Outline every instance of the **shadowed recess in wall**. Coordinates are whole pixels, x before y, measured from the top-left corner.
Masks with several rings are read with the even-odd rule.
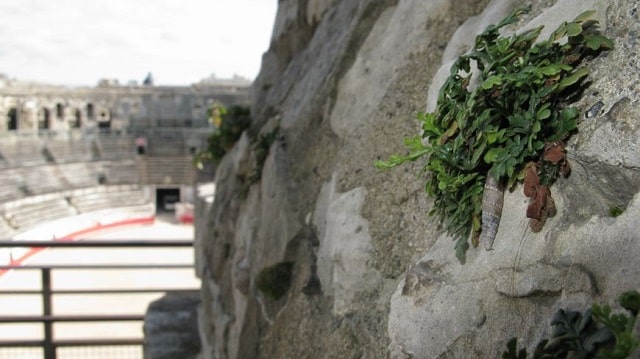
[[[280,262],[276,264],[262,269],[258,274],[256,278],[256,286],[259,291],[267,297],[274,300],[277,300],[283,297],[289,289],[291,282],[294,262]]]

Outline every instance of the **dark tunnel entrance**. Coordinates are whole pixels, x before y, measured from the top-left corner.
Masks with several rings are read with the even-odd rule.
[[[163,212],[174,211],[175,207],[175,203],[180,201],[180,188],[156,188],[156,212]]]

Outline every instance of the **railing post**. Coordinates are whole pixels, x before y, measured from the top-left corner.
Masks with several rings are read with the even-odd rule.
[[[43,316],[48,317],[52,315],[51,281],[51,268],[41,268],[42,292]],[[56,349],[53,344],[53,322],[49,320],[43,321],[44,329],[44,359],[56,359]]]
[[[81,338],[69,339],[55,338],[54,324],[64,322],[71,323],[127,322],[144,321],[144,315],[134,314],[116,315],[112,314],[66,315],[58,316],[54,315],[53,296],[58,294],[71,295],[98,294],[155,293],[171,292],[187,290],[199,290],[195,288],[172,288],[160,287],[148,288],[83,288],[62,290],[58,288],[54,288],[51,273],[55,271],[68,269],[73,270],[105,270],[136,269],[140,270],[149,269],[178,269],[193,268],[193,264],[170,264],[154,263],[132,264],[96,264],[92,265],[74,264],[65,264],[22,266],[13,261],[7,265],[0,265],[0,271],[13,270],[40,270],[41,287],[34,289],[8,289],[0,288],[0,296],[7,294],[12,295],[41,295],[42,315],[8,315],[0,314],[0,324],[23,323],[43,324],[43,338],[23,340],[6,340],[0,337],[0,357],[4,348],[14,348],[33,347],[42,348],[43,359],[57,359],[57,347],[85,347],[140,346],[144,345],[144,339],[134,338]],[[41,248],[51,247],[62,248],[117,248],[140,247],[144,248],[161,247],[167,248],[176,247],[193,247],[193,241],[177,240],[165,240],[153,241],[137,239],[131,240],[57,241],[17,241],[0,239],[0,248],[11,248],[18,247]]]

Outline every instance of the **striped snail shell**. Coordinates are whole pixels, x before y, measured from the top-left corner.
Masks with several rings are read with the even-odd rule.
[[[486,250],[492,250],[493,245],[498,229],[500,222],[503,205],[504,195],[504,185],[490,175],[487,175],[482,198],[482,229],[480,235],[480,241],[484,246]]]

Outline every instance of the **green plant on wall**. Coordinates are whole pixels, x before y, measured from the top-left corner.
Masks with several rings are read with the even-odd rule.
[[[251,174],[249,177],[249,182],[252,183],[258,182],[261,178],[264,165],[271,148],[272,144],[278,139],[280,129],[278,125],[270,131],[266,133],[257,135],[252,142],[253,146],[252,147],[255,155],[256,165],[253,169]]]
[[[232,106],[228,108],[218,105],[216,105],[208,110],[208,114],[216,129],[212,135],[208,138],[206,149],[196,154],[194,161],[200,169],[205,162],[212,162],[217,164],[231,147],[237,142],[243,131],[249,128],[251,122],[250,109],[244,106]]]
[[[640,293],[634,290],[619,295],[618,302],[629,314],[621,313],[613,313],[610,306],[594,304],[591,308],[582,313],[575,311],[558,310],[552,319],[551,324],[553,328],[550,339],[541,339],[530,356],[525,348],[517,349],[517,338],[512,338],[507,344],[507,350],[501,354],[503,359],[524,359],[528,358],[539,359],[568,358],[601,358],[618,359],[629,358],[640,345],[640,341],[634,335],[633,331],[640,308]]]
[[[445,230],[456,239],[456,256],[463,264],[470,238],[475,247],[482,228],[482,201],[484,184],[488,176],[510,188],[524,179],[526,163],[540,159],[547,143],[564,141],[577,127],[578,109],[566,105],[580,93],[581,85],[588,74],[588,69],[580,66],[582,60],[595,56],[601,51],[613,47],[612,41],[600,34],[593,10],[585,12],[572,21],[563,23],[545,40],[536,42],[543,26],[506,37],[499,34],[499,30],[515,21],[530,9],[519,9],[495,25],[491,25],[475,39],[475,44],[470,52],[459,57],[452,66],[448,77],[439,92],[436,109],[433,113],[418,113],[422,129],[421,135],[405,139],[408,155],[391,155],[387,161],[376,161],[376,167],[385,169],[422,158],[427,158],[423,170],[430,173],[426,183],[426,193],[434,199],[434,206],[431,212],[440,218]],[[559,166],[547,166],[545,171],[559,171]],[[558,175],[541,173],[542,177],[555,179]]]

